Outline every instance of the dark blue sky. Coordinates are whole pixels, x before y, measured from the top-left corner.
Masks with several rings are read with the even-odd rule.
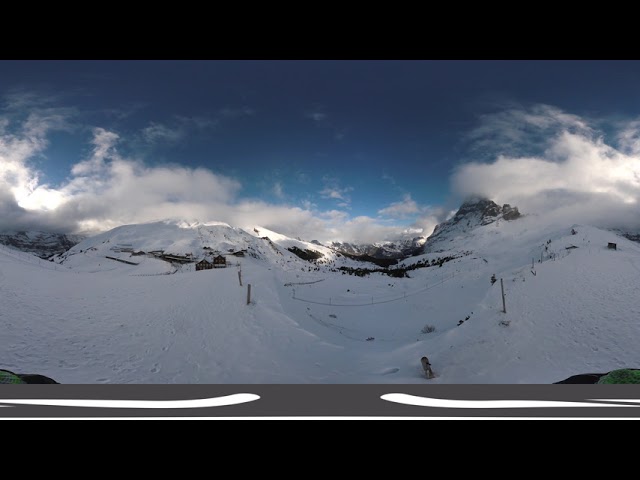
[[[510,108],[546,104],[584,118],[632,118],[640,114],[640,62],[596,61],[6,61],[0,62],[0,93],[7,99],[3,113],[13,121],[6,129],[16,128],[32,107],[67,109],[68,122],[64,129],[53,128],[47,135],[48,146],[28,161],[41,172],[40,180],[54,189],[69,180],[72,166],[90,157],[96,127],[118,134],[117,150],[122,157],[140,160],[149,166],[180,164],[189,167],[203,167],[241,182],[237,196],[275,204],[347,212],[351,218],[362,215],[380,217],[379,211],[410,196],[419,206],[442,205],[450,198],[450,177],[454,167],[475,159],[488,161],[487,152],[474,149],[469,135],[481,126],[483,116]],[[411,223],[420,213],[409,211],[403,218],[385,219],[389,223]],[[31,99],[20,106],[15,98]]]

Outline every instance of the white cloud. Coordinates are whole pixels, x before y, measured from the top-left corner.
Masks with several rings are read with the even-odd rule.
[[[409,226],[405,231],[405,235],[413,237],[418,236],[429,237],[437,225],[447,219],[445,212],[441,207],[436,207],[425,209],[419,216],[414,223]]]
[[[487,152],[492,155],[498,153],[521,154],[529,152],[533,149],[544,149],[553,139],[556,134],[564,131],[589,136],[594,132],[588,121],[576,115],[569,114],[551,105],[538,104],[526,109],[517,105],[512,105],[508,108],[496,113],[481,115],[479,125],[466,135],[466,140],[470,142],[472,149],[475,153]]]
[[[317,205],[310,200],[309,199],[305,199],[300,202],[304,210],[312,210],[317,208]]]
[[[197,116],[190,117],[177,115],[167,123],[151,121],[146,127],[141,130],[138,136],[144,143],[153,146],[160,144],[176,144],[183,140],[190,134],[194,132],[216,129],[220,124],[220,118],[212,118]]]
[[[395,178],[392,176],[386,173],[384,173],[381,178],[389,183],[394,186],[397,186],[397,182]]]
[[[389,206],[378,211],[378,214],[395,220],[402,220],[410,217],[414,217],[415,221],[403,230],[402,236],[407,237],[423,236],[428,237],[433,231],[436,225],[446,219],[446,212],[444,208],[425,205],[418,205],[412,198],[410,194],[405,194],[402,201],[392,203]]]
[[[514,155],[500,154],[490,163],[473,162],[460,166],[452,176],[452,186],[455,192],[464,196],[476,194],[486,196],[500,202],[517,204],[524,213],[543,213],[572,222],[611,225],[619,223],[640,225],[640,216],[637,207],[640,196],[640,122],[634,121],[624,125],[617,137],[618,145],[607,144],[602,135],[598,136],[586,120],[549,107],[543,107],[548,116],[532,116],[524,112],[509,112],[510,118],[527,118],[530,124],[540,128],[547,137],[546,148],[538,155]],[[491,123],[483,127],[484,134],[490,135],[490,128],[507,129],[506,138],[512,137],[513,126]],[[493,138],[504,138],[504,132],[497,131]],[[526,144],[526,135],[517,140],[522,144]],[[534,137],[541,132],[533,130]]]
[[[325,188],[319,192],[322,196],[322,198],[343,200],[344,198],[344,192],[340,189],[327,187]]]
[[[154,144],[160,142],[176,143],[185,136],[185,131],[181,128],[170,128],[163,124],[154,122],[151,122],[148,126],[143,129],[141,133],[143,138],[147,143]]]
[[[68,110],[49,108],[43,109],[37,108],[21,120],[11,121],[8,117],[3,117],[0,123],[0,188],[13,196],[17,206],[29,205],[27,198],[39,188],[42,189],[35,195],[42,201],[46,195],[47,185],[39,185],[40,174],[36,169],[29,165],[29,161],[35,157],[42,154],[48,145],[47,134],[53,130],[64,130],[70,128],[67,120]],[[11,108],[17,105],[35,102],[33,97],[12,97],[8,102]],[[14,123],[14,133],[7,132]]]
[[[272,191],[275,196],[280,199],[284,199],[284,194],[283,187],[281,182],[276,182],[273,187]]]
[[[29,91],[21,89],[13,89],[4,94],[2,98],[2,106],[5,111],[12,112],[20,112],[28,109],[32,111],[44,108],[51,108],[51,105],[59,98],[53,95],[45,95],[33,91]]]
[[[306,117],[312,120],[317,123],[320,123],[327,119],[328,115],[324,113],[319,111],[315,111],[313,112],[309,112],[305,114]]]
[[[91,143],[94,145],[92,156],[88,159],[74,165],[72,169],[72,174],[76,176],[84,176],[103,173],[106,166],[106,160],[117,156],[115,146],[119,139],[119,137],[116,133],[108,131],[102,128],[95,128],[93,131],[93,138]]]
[[[174,144],[183,140],[192,132],[211,130],[218,128],[222,122],[255,115],[255,110],[247,106],[237,108],[224,108],[220,109],[211,116],[192,116],[176,115],[171,119],[164,123],[152,121],[144,128],[140,132],[139,137],[146,143],[150,145],[154,145],[162,143]]]
[[[324,176],[323,181],[325,186],[319,193],[323,199],[329,199],[338,201],[338,206],[344,207],[350,205],[351,199],[349,192],[353,191],[353,187],[341,187],[337,179],[329,176]]]
[[[410,194],[405,194],[402,201],[393,203],[389,205],[389,206],[378,211],[378,214],[389,217],[396,218],[405,218],[410,215],[413,215],[418,213],[422,210],[412,198]]]

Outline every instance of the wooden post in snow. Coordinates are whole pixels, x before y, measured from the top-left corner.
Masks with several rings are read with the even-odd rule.
[[[501,277],[501,283],[502,297],[503,307],[503,311],[506,315],[506,310],[505,297],[503,284],[503,280]]]
[[[433,379],[435,376],[432,370],[431,365],[427,357],[425,356],[421,358],[421,363],[424,370],[425,374],[428,379]]]
[[[249,305],[251,301],[251,284],[248,284],[247,297],[247,305]]]
[[[240,286],[242,286],[241,271],[240,269],[238,272],[239,282]]]

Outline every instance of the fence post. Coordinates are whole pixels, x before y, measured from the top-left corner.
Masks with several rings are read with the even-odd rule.
[[[240,269],[238,272],[239,282],[240,286],[242,286],[241,273]]]
[[[247,297],[247,305],[249,305],[251,300],[251,284],[248,284]]]
[[[502,297],[503,307],[503,311],[506,315],[506,310],[505,297],[503,284],[503,280],[501,277],[501,283]]]

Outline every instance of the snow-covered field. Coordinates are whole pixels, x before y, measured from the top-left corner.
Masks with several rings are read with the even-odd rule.
[[[377,267],[349,260],[324,247],[284,237],[260,228],[247,232],[224,225],[181,225],[161,223],[122,227],[84,241],[56,260],[56,264],[0,246],[0,367],[23,373],[42,373],[64,383],[552,383],[578,373],[603,372],[622,367],[640,368],[636,347],[640,340],[640,245],[606,231],[576,224],[577,235],[570,235],[571,225],[540,227],[540,220],[532,217],[478,227],[470,233],[447,239],[444,251],[406,259],[404,265],[451,255],[463,255],[442,265],[409,271],[410,278],[393,278],[377,272],[362,278],[331,270],[339,266]],[[130,247],[135,251],[163,250],[174,254],[192,253],[196,259],[211,251],[247,250],[245,258],[228,255],[228,268],[195,272],[192,264],[178,267],[160,259],[121,251]],[[319,251],[326,256],[318,267],[286,251],[291,246]],[[437,376],[433,381],[425,378],[419,361],[427,354]],[[504,280],[507,314],[503,313],[499,281],[491,285],[491,274]],[[252,285],[252,304],[246,305],[248,283]],[[131,265],[111,260],[106,255],[139,264]],[[617,242],[618,250],[607,250],[607,242]],[[436,328],[432,333],[421,333],[426,324]]]

